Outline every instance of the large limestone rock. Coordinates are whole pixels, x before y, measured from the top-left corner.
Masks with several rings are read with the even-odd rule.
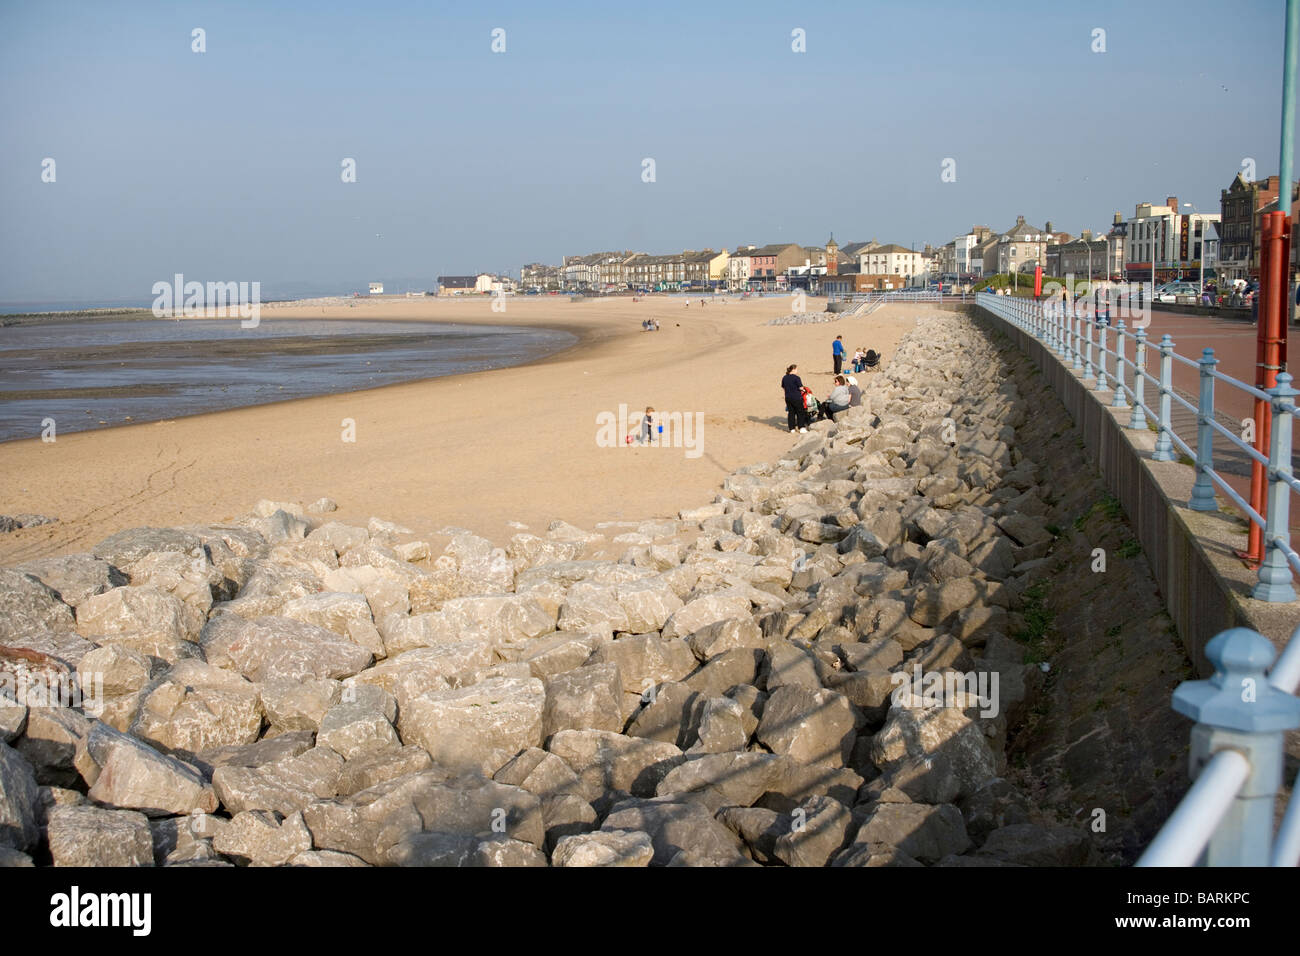
[[[434,769],[432,760],[422,748],[413,745],[401,747],[371,750],[363,753],[347,761],[338,779],[337,788],[339,796],[348,796],[402,776]]]
[[[317,848],[351,853],[374,865],[414,862],[420,856],[408,841],[426,831],[470,836],[499,834],[541,848],[545,838],[539,798],[522,789],[470,776],[448,782],[442,773],[431,771],[395,778],[344,799],[314,803],[302,813]]]
[[[848,807],[830,797],[818,796],[805,801],[793,811],[789,830],[774,841],[773,856],[790,866],[805,867],[825,867],[830,860],[846,843],[852,822],[852,815]]]
[[[539,748],[530,748],[521,753],[496,772],[493,778],[497,782],[520,787],[543,798],[576,792],[579,788],[578,777],[562,758]]]
[[[390,658],[354,676],[349,682],[358,686],[370,685],[382,688],[395,697],[399,704],[430,691],[447,690],[453,680],[459,685],[461,675],[485,670],[492,665],[494,658],[490,645],[486,640],[478,639],[415,648]]]
[[[342,684],[334,680],[274,680],[258,685],[261,706],[270,725],[283,731],[309,731],[314,733],[328,710],[340,700]]]
[[[141,741],[98,722],[92,728],[86,742],[89,755],[99,767],[98,775],[87,796],[96,803],[115,808],[139,810],[150,816],[185,814],[195,811],[214,812],[218,806],[216,795],[199,773],[179,760],[160,753]]]
[[[692,746],[696,740],[699,721],[702,715],[703,698],[697,691],[682,682],[670,681],[655,687],[650,700],[633,717],[626,728],[628,736],[648,738],[672,744],[684,750]]]
[[[234,859],[237,863],[275,866],[287,864],[300,854],[312,848],[311,836],[300,813],[294,813],[281,820],[274,814],[264,811],[245,811],[234,815],[229,823],[219,829],[212,841],[213,848],[218,852]]]
[[[430,692],[408,699],[398,718],[402,743],[422,746],[439,765],[455,769],[476,769],[489,776],[522,750],[541,744],[543,737],[543,717],[546,699],[545,687],[539,679],[502,678],[488,679],[469,687]]]
[[[260,617],[250,620],[237,617],[226,617],[205,627],[201,643],[210,663],[237,671],[252,681],[341,679],[357,673],[368,666],[374,658],[369,650],[333,632],[312,624],[278,617]]]
[[[147,818],[143,813],[127,810],[112,810],[89,806],[57,806],[50,811],[47,828],[49,849],[56,867],[137,867],[154,865],[152,836]]]
[[[654,849],[651,865],[666,866],[685,850],[691,852],[690,862],[696,865],[727,866],[752,865],[738,837],[716,819],[706,806],[694,801],[679,802],[674,796],[649,799],[630,798],[615,806],[602,825],[601,832],[636,831],[648,833]]]
[[[691,796],[715,812],[726,806],[751,806],[769,790],[781,788],[781,782],[789,771],[790,758],[762,752],[733,752],[713,755],[689,756],[666,774],[655,790],[657,796]]]
[[[856,844],[884,844],[895,848],[923,863],[934,863],[950,854],[960,854],[970,847],[970,843],[960,811],[950,804],[932,805],[909,803],[882,803],[875,805],[865,818],[855,839]]]
[[[691,633],[688,640],[689,645],[699,661],[705,664],[710,658],[727,651],[741,649],[765,649],[765,643],[761,630],[751,615],[747,613],[742,616],[719,620],[698,629]]]
[[[390,711],[376,705],[375,701],[359,699],[354,702],[344,702],[335,705],[323,716],[316,739],[318,746],[327,747],[349,760],[377,751],[398,748],[401,743],[390,721],[395,714],[395,704]],[[376,688],[367,689],[377,691],[387,697],[386,693]]]
[[[262,726],[263,714],[257,686],[245,680],[237,674],[193,660],[179,661],[142,691],[139,708],[130,727],[132,734],[166,749],[194,753],[216,747],[248,744],[257,740]]]
[[[605,730],[620,732],[623,728],[622,709],[624,689],[618,665],[614,663],[603,663],[579,668],[550,678],[545,681],[546,700],[543,721],[543,739],[563,730]]]
[[[662,780],[684,757],[680,749],[673,744],[598,730],[563,730],[550,737],[547,749],[566,763],[579,778],[579,793],[589,801],[595,801],[612,790],[650,797]]]
[[[1084,827],[1051,827],[1025,823],[1006,826],[991,832],[977,855],[1006,863],[1039,867],[1084,866],[1090,862],[1091,832]]]
[[[855,719],[849,701],[842,695],[825,689],[813,690],[794,685],[785,685],[770,693],[755,735],[757,739],[775,753],[787,755],[804,764],[828,764],[842,766],[848,762],[855,737]]]
[[[383,658],[386,653],[384,643],[374,623],[370,606],[363,595],[344,592],[324,592],[302,596],[290,601],[281,609],[280,614],[287,618],[319,626],[347,639],[371,652],[375,658]]]
[[[320,591],[322,583],[317,574],[306,568],[264,560],[257,560],[235,599],[214,605],[212,613],[237,615],[251,620],[264,616],[277,614],[289,601]]]
[[[688,602],[671,616],[662,629],[664,638],[689,637],[697,631],[715,622],[749,615],[751,607],[750,598],[725,592],[720,592],[702,596]]]
[[[114,697],[133,693],[142,689],[149,683],[154,666],[149,657],[139,651],[120,645],[113,644],[95,648],[84,655],[78,663],[77,670],[81,686],[89,693],[89,688],[94,687],[101,689],[104,695]]]
[[[696,669],[697,663],[694,655],[684,640],[664,639],[655,634],[642,634],[621,637],[599,646],[590,658],[593,664],[615,663],[621,676],[624,693],[640,695],[654,687],[667,681],[681,681]]]
[[[543,636],[531,642],[520,660],[529,665],[532,676],[544,679],[572,670],[582,665],[601,641],[593,634],[569,631],[560,631],[552,635]]]
[[[57,592],[32,575],[13,570],[0,569],[0,644],[22,646],[26,639],[47,631],[71,631],[76,626],[72,608],[61,600]]]
[[[0,743],[0,847],[7,847],[19,850],[25,850],[35,846],[41,838],[37,821],[38,797],[38,787],[33,770],[20,754],[4,743]]]
[[[221,804],[232,814],[247,810],[271,810],[286,816],[317,801],[333,797],[337,792],[339,778],[344,766],[344,759],[329,748],[318,747],[259,767],[228,765],[218,767],[213,773],[212,784]]]
[[[884,725],[872,740],[872,760],[879,768],[897,774],[895,785],[917,800],[933,803],[950,803],[978,790],[997,777],[996,758],[978,721],[957,707],[896,706],[891,707]],[[916,696],[899,691],[900,699],[918,700]]]
[[[131,565],[150,554],[158,552],[171,552],[198,557],[202,551],[202,541],[197,535],[182,529],[141,527],[118,532],[104,539],[92,548],[92,554],[129,573]]]
[[[109,562],[88,553],[80,553],[38,559],[19,566],[13,570],[34,576],[54,591],[64,603],[76,608],[88,598],[129,583],[127,576]]]
[[[640,831],[602,830],[593,832],[565,837],[558,842],[552,855],[552,865],[563,867],[647,867],[654,856],[654,845],[649,835]]]
[[[142,652],[172,660],[180,654],[179,643],[196,639],[198,633],[192,629],[195,623],[180,599],[157,588],[143,586],[139,587],[121,587],[87,598],[78,608],[77,633],[96,642],[112,641],[125,644]]]
[[[28,709],[25,734],[15,742],[15,747],[33,768],[38,783],[51,786],[72,787],[83,781],[77,758],[79,751],[84,752],[85,741],[93,723],[80,712],[67,708],[33,707]]]

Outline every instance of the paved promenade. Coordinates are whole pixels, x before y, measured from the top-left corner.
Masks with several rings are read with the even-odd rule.
[[[1159,354],[1155,346],[1163,335],[1170,334],[1177,354],[1198,360],[1204,347],[1212,347],[1219,362],[1218,371],[1251,385],[1255,383],[1256,327],[1250,320],[1181,314],[1153,309],[1147,332],[1149,345],[1147,359],[1148,373],[1159,377]],[[1222,426],[1241,436],[1242,420],[1253,417],[1253,396],[1216,379],[1215,400],[1217,419]],[[1214,441],[1215,466],[1237,493],[1249,500],[1250,457],[1216,434]],[[1187,401],[1196,406],[1199,389],[1198,370],[1175,360],[1173,368],[1174,389]],[[1172,405],[1171,417],[1174,433],[1195,450],[1197,438],[1196,414],[1175,401]],[[1158,408],[1158,395],[1148,381],[1145,398],[1149,407]],[[1290,522],[1293,530],[1300,529],[1300,508],[1293,505]],[[1293,466],[1300,474],[1300,456],[1300,451],[1293,456]],[[1126,345],[1126,355],[1131,360],[1134,354],[1131,339]],[[1114,349],[1114,336],[1108,336],[1108,347]],[[1300,329],[1292,326],[1292,334],[1300,335]],[[1107,371],[1113,376],[1113,361]],[[1126,382],[1132,386],[1131,373]]]

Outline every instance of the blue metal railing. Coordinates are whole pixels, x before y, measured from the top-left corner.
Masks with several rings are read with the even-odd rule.
[[[1205,865],[1294,867],[1300,863],[1300,799],[1294,782],[1288,807],[1275,835],[1273,828],[1276,798],[1282,782],[1285,731],[1300,727],[1300,699],[1295,694],[1300,681],[1300,628],[1293,632],[1283,654],[1275,662],[1272,644],[1257,632],[1241,627],[1222,632],[1206,645],[1206,654],[1216,669],[1212,679],[1184,682],[1174,691],[1173,709],[1194,719],[1189,757],[1190,772],[1195,782],[1137,862],[1140,867]]]
[[[1262,530],[1264,556],[1251,597],[1267,602],[1279,603],[1296,601],[1292,572],[1300,573],[1300,556],[1290,543],[1289,518],[1292,493],[1300,493],[1300,482],[1292,474],[1292,422],[1298,414],[1291,375],[1280,372],[1274,389],[1259,390],[1219,371],[1213,348],[1204,349],[1198,361],[1174,353],[1174,341],[1165,334],[1156,346],[1160,356],[1159,376],[1152,376],[1147,369],[1148,340],[1144,327],[1130,332],[1121,318],[1112,330],[1108,322],[1054,299],[1044,302],[980,292],[975,301],[987,311],[1042,341],[1067,367],[1079,371],[1083,380],[1094,380],[1095,392],[1111,392],[1110,407],[1131,410],[1126,428],[1145,431],[1148,415],[1157,425],[1157,439],[1150,458],[1157,461],[1175,460],[1175,450],[1194,460],[1195,481],[1186,507],[1193,511],[1217,512],[1216,492],[1221,493]],[[1270,411],[1270,449],[1267,457],[1218,422],[1214,405],[1215,382],[1222,382],[1268,404]],[[1231,486],[1214,466],[1213,440],[1217,436],[1266,469],[1267,487],[1265,515],[1260,514]],[[1173,390],[1173,362],[1197,369],[1200,387],[1196,406]],[[1171,423],[1173,402],[1197,415],[1196,448],[1191,447],[1174,432]],[[1154,385],[1159,398],[1155,409],[1146,405],[1146,383]],[[1113,331],[1116,348],[1107,348],[1107,337]],[[1133,359],[1127,356],[1127,342],[1133,342]],[[1113,377],[1108,360],[1114,358]]]

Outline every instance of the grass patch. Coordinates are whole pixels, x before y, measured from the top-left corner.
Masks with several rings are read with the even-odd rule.
[[[1114,624],[1105,631],[1105,637],[1114,637],[1118,636],[1121,630],[1121,624]]]
[[[1047,581],[1040,581],[1026,589],[1022,596],[1023,603],[1021,613],[1025,623],[1024,627],[1014,635],[1014,639],[1026,646],[1024,663],[1033,664],[1044,662],[1047,655],[1047,640],[1055,617],[1045,603],[1049,587]]]
[[[1135,538],[1131,538],[1124,541],[1117,550],[1117,553],[1120,557],[1128,559],[1134,558],[1142,554],[1142,549],[1140,544]]]

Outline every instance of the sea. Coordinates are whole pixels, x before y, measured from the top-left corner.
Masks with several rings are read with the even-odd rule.
[[[54,322],[0,327],[0,441],[43,437],[293,399],[349,391],[527,363],[572,345],[577,337],[565,331],[428,322],[359,322],[268,318],[264,313],[257,328],[243,329],[238,318],[189,320],[86,318],[66,317]]]

